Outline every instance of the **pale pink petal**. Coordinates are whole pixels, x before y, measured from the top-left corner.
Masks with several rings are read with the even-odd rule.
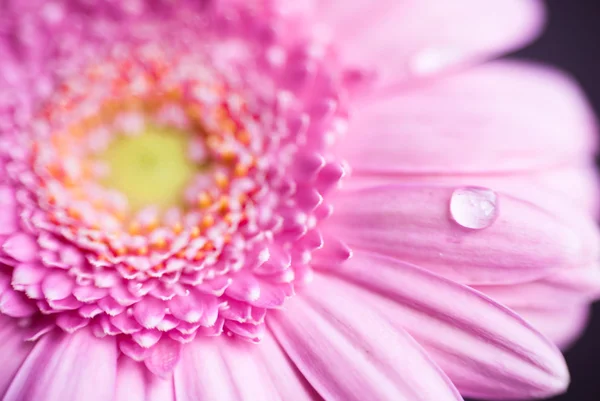
[[[342,287],[347,293],[348,300],[362,295],[362,300],[386,316],[396,326],[407,330],[426,350],[448,375],[463,395],[486,398],[517,399],[526,395],[533,397],[547,396],[564,390],[568,383],[568,371],[560,352],[545,338],[514,313],[490,299],[466,287],[430,273],[415,266],[389,258],[358,251],[343,267],[331,272],[372,292],[354,291],[346,285]]]
[[[600,266],[594,264],[589,266],[560,271],[535,281],[518,284],[502,285],[475,286],[473,287],[506,306],[518,310],[522,308],[529,309],[561,309],[566,307],[582,305],[600,296]]]
[[[307,401],[312,401],[321,400],[321,398],[289,359],[283,350],[273,337],[273,335],[268,331],[261,343],[253,349],[260,355],[261,360],[256,363],[264,365],[282,400]]]
[[[351,296],[330,279],[315,276],[315,280],[301,295],[288,300],[285,312],[272,312],[267,318],[267,323],[284,350],[313,387],[327,400],[434,400],[463,400],[445,375],[428,357],[415,341],[401,329],[393,327],[373,309]]]
[[[219,340],[212,338],[199,338],[185,346],[180,362],[175,369],[174,378],[176,400],[204,400],[237,401],[241,399],[231,381],[229,369],[222,358],[219,349]]]
[[[593,154],[596,141],[594,116],[581,91],[572,80],[552,69],[513,62],[502,61],[488,64],[462,74],[458,74],[425,86],[359,102],[355,106],[357,111],[351,120],[347,137],[340,144],[342,152],[355,172],[418,173],[435,173],[513,171],[552,166],[580,160]]]
[[[573,343],[583,332],[588,322],[590,313],[588,306],[576,306],[572,307],[555,309],[538,309],[516,308],[516,312],[544,334],[559,347],[564,350],[570,347]]]
[[[382,174],[355,176],[344,182],[344,190],[366,188],[376,186],[400,184],[421,185],[461,185],[487,187],[536,204],[554,212],[559,212],[567,208],[574,209],[582,217],[589,220],[589,216],[598,216],[600,212],[600,189],[597,168],[591,164],[582,166],[565,166],[537,171],[529,171],[498,174],[445,174],[441,175],[433,174]]]
[[[188,363],[187,367],[176,368],[175,382],[178,400],[205,400],[266,401],[288,400],[301,401],[309,401],[321,399],[307,383],[305,379],[297,372],[269,333],[262,344],[256,345],[224,337],[216,339],[197,339],[184,349],[182,363]]]
[[[563,268],[572,268],[588,264],[597,258],[599,245],[596,232],[593,228],[582,230],[579,224],[565,221],[528,202],[518,200],[506,195],[498,194],[497,205],[497,218],[489,227],[482,230],[470,230],[461,226],[451,218],[449,205],[454,189],[445,187],[397,186],[386,186],[341,194],[336,201],[336,212],[332,217],[331,230],[335,229],[343,240],[353,248],[375,251],[411,262],[463,283],[478,284],[511,283],[529,281]]]
[[[15,374],[33,347],[33,343],[24,341],[24,333],[17,325],[15,320],[4,316],[0,314],[0,397],[2,397],[12,381]]]
[[[146,401],[146,397],[145,366],[131,359],[126,357],[124,358],[120,358],[118,365],[117,376],[115,401]]]
[[[497,0],[484,2],[477,0],[458,0],[450,2],[438,2],[430,0],[412,0],[406,1],[384,0],[374,3],[368,0],[316,0],[316,14],[332,32],[336,42],[341,44],[343,57],[346,62],[354,63],[368,70],[373,69],[386,80],[399,80],[437,73],[450,67],[476,59],[482,59],[523,45],[537,35],[542,25],[543,13],[541,2],[534,0]]]
[[[230,373],[231,384],[237,389],[240,400],[252,401],[257,400],[274,401],[282,399],[276,386],[266,368],[269,362],[261,360],[257,349],[261,344],[255,345],[233,339],[223,338],[217,343],[220,348],[221,356]]]
[[[117,349],[115,339],[110,337],[99,339],[94,336],[90,330],[80,330],[73,334],[66,334],[55,331],[42,337],[37,343],[18,371],[2,401],[82,401],[105,401],[113,399],[116,377]]]
[[[119,358],[115,401],[175,401],[175,399],[172,379],[163,379],[155,376],[146,369],[144,365],[129,358]]]

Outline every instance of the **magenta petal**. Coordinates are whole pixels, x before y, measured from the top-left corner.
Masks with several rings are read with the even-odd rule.
[[[264,324],[241,323],[234,321],[226,321],[225,325],[225,329],[230,332],[235,334],[246,340],[258,343],[262,340],[265,334],[265,328]]]
[[[329,285],[333,280],[315,276],[315,281],[305,289],[301,296],[290,299],[286,304],[286,312],[272,311],[267,318],[267,323],[278,341],[294,363],[316,390],[326,399],[351,401],[376,400],[463,400],[442,370],[435,365],[415,341],[404,330],[393,327],[375,311],[337,285]]]
[[[0,312],[11,317],[27,317],[33,315],[37,310],[34,302],[26,297],[26,295],[20,292],[9,289],[0,294]]]
[[[16,266],[13,272],[12,277],[12,284],[16,289],[20,289],[26,286],[40,283],[45,276],[48,272],[48,269],[42,266],[35,264],[27,263],[23,263]]]
[[[162,332],[155,330],[143,330],[138,332],[132,333],[132,337],[135,342],[139,345],[144,348],[149,348],[153,346],[160,340],[162,336]]]
[[[6,235],[11,234],[18,229],[18,213],[16,207],[16,202],[13,189],[3,185],[0,188],[0,235]]]
[[[130,334],[143,330],[142,326],[137,322],[135,318],[125,311],[115,316],[111,316],[109,319],[111,324],[120,330],[125,334]]]
[[[120,351],[128,357],[136,361],[143,361],[147,357],[149,350],[146,348],[142,347],[137,343],[127,338],[119,341],[119,347]]]
[[[90,302],[97,301],[103,298],[108,294],[108,290],[104,288],[99,288],[92,285],[87,286],[78,286],[74,288],[73,293],[76,299],[82,302]]]
[[[118,364],[118,370],[117,377],[115,401],[175,401],[174,395],[173,384],[171,379],[166,380],[149,373],[144,365],[129,358],[120,358]]]
[[[116,380],[116,373],[117,351],[115,340],[111,338],[98,339],[88,330],[81,330],[69,335],[57,332],[42,337],[19,369],[2,401],[82,401],[104,401],[112,399]]]
[[[225,291],[226,295],[237,300],[248,302],[253,301],[259,298],[261,294],[261,289],[260,282],[251,274],[241,273],[233,278],[233,281]]]
[[[85,318],[74,312],[69,313],[62,313],[58,315],[56,320],[56,324],[65,331],[69,333],[72,333],[86,326],[90,321],[89,319]]]
[[[525,395],[538,398],[552,395],[564,391],[569,381],[568,371],[564,360],[558,349],[536,330],[513,312],[490,299],[471,289],[428,272],[415,266],[389,258],[357,251],[354,258],[333,273],[372,292],[353,291],[349,285],[328,279],[329,286],[342,285],[350,299],[362,294],[362,300],[385,316],[397,327],[405,329],[421,344],[450,377],[462,394],[479,398],[521,399]]]
[[[156,345],[151,348],[144,362],[147,368],[153,373],[161,377],[166,378],[172,374],[173,370],[179,361],[181,354],[182,345],[178,342],[167,338],[160,340]]]
[[[253,306],[261,308],[268,308],[268,309],[280,307],[284,303],[285,299],[293,294],[293,288],[290,284],[286,283],[272,284],[266,280],[259,280],[260,290],[260,295],[257,299],[247,301]]]
[[[0,395],[5,393],[22,363],[26,358],[34,345],[30,342],[24,342],[24,332],[17,326],[17,322],[13,319],[0,315]]]
[[[378,252],[413,263],[460,282],[471,284],[501,284],[527,281],[547,275],[553,271],[585,265],[597,259],[600,243],[596,229],[581,226],[579,222],[563,220],[528,202],[523,201],[498,193],[498,216],[491,226],[482,230],[467,230],[453,221],[450,215],[449,206],[454,188],[427,186],[405,186],[395,185],[368,189],[342,194],[336,202],[336,212],[332,218],[341,237],[354,248]]]
[[[171,315],[166,315],[163,319],[156,327],[159,330],[165,332],[165,331],[169,331],[175,328],[179,323],[180,325],[180,320],[177,318]]]
[[[152,297],[146,297],[133,306],[133,313],[135,318],[140,324],[146,328],[154,328],[161,322],[165,315],[166,310],[164,302]]]
[[[2,246],[5,253],[20,262],[30,262],[36,260],[38,257],[39,248],[34,238],[24,233],[20,232],[14,234],[7,239]]]
[[[186,296],[177,296],[168,302],[170,312],[176,317],[188,323],[198,323],[202,317],[204,309],[202,302],[198,300],[195,294],[192,293]]]
[[[50,274],[45,277],[42,283],[42,290],[46,299],[51,300],[58,300],[63,299],[67,297],[72,294],[74,287],[74,282],[65,272],[59,271]]]

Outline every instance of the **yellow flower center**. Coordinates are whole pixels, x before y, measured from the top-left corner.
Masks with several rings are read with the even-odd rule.
[[[188,158],[186,153],[189,145],[190,135],[184,131],[171,126],[161,126],[154,124],[147,124],[141,132],[133,135],[118,135],[109,146],[107,150],[100,155],[100,159],[109,167],[109,173],[103,181],[104,185],[119,191],[128,198],[129,204],[132,209],[139,209],[148,205],[153,205],[163,208],[182,204],[183,192],[190,181],[199,171],[199,167]]]

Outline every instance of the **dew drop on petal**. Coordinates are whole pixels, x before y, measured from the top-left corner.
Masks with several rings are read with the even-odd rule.
[[[450,202],[450,213],[454,221],[461,226],[466,228],[478,230],[487,228],[492,225],[498,215],[497,194],[490,189],[478,187],[463,187],[455,190],[452,194]]]

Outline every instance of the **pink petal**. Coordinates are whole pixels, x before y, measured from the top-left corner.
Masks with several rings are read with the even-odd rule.
[[[17,325],[14,319],[0,315],[0,395],[4,394],[8,388],[19,368],[33,347],[33,343],[24,341],[24,333]]]
[[[130,334],[141,331],[143,329],[141,325],[137,322],[135,318],[125,311],[115,316],[110,316],[109,320],[111,324],[120,330],[125,334]]]
[[[564,221],[529,203],[498,194],[499,215],[491,227],[481,230],[466,230],[450,218],[449,205],[454,188],[402,186],[388,186],[343,194],[336,202],[336,212],[332,217],[332,228],[343,234],[342,238],[352,247],[378,252],[420,265],[462,283],[479,284],[510,283],[528,281],[548,274],[552,271],[584,265],[597,258],[598,244],[596,231],[580,230],[579,224]]]
[[[140,324],[146,328],[154,328],[161,322],[165,315],[166,311],[165,303],[161,300],[151,297],[145,297],[145,298],[133,306],[133,313],[135,318]]]
[[[110,316],[116,316],[124,311],[127,308],[120,304],[110,296],[108,296],[98,301],[98,306]]]
[[[132,337],[135,342],[139,345],[144,348],[149,348],[153,346],[158,343],[162,336],[162,332],[155,330],[143,330],[138,332],[132,333]]]
[[[474,286],[475,289],[487,295],[493,299],[513,309],[528,308],[545,310],[550,309],[560,309],[570,306],[576,306],[588,303],[600,295],[600,268],[596,263],[589,266],[561,271],[534,281],[520,284],[504,285]]]
[[[76,299],[82,302],[92,302],[97,301],[103,298],[108,294],[108,290],[105,288],[99,288],[92,285],[86,286],[76,286],[73,291],[73,295],[74,295]]]
[[[39,248],[34,238],[24,233],[20,232],[12,235],[5,241],[2,247],[5,253],[20,262],[30,262],[36,260],[38,257]]]
[[[219,315],[219,302],[217,298],[213,296],[198,296],[198,298],[202,300],[203,305],[203,309],[202,318],[197,322],[202,326],[206,327],[210,327],[214,325]]]
[[[277,343],[272,334],[268,332],[257,348],[252,345],[246,346],[259,354],[261,360],[256,363],[265,367],[282,400],[307,401],[317,400],[321,398],[289,359],[285,353]]]
[[[188,400],[250,401],[260,400],[269,401],[281,400],[277,390],[269,375],[265,370],[265,364],[259,359],[256,348],[227,338],[210,339],[200,338],[188,345],[182,355],[182,360],[175,370],[175,390],[177,399]]]
[[[12,188],[4,186],[0,186],[0,235],[5,235],[14,233],[18,228],[18,212],[16,208],[16,201],[14,197],[14,192]]]
[[[189,323],[198,323],[202,317],[204,309],[203,303],[196,296],[194,292],[186,296],[177,296],[168,302],[170,312],[176,317]]]
[[[363,296],[366,303],[383,314],[396,326],[407,330],[429,353],[448,375],[463,395],[485,398],[515,399],[531,397],[541,398],[564,391],[569,381],[567,368],[560,352],[544,337],[514,313],[484,296],[466,287],[440,277],[409,264],[364,252],[356,252],[355,257],[333,273],[372,292],[353,292],[351,287],[343,286],[349,299]],[[341,285],[329,278],[328,285],[335,286]]]
[[[59,314],[56,320],[56,324],[65,331],[69,333],[72,333],[86,326],[90,321],[90,320],[81,316],[75,312],[69,313],[63,313]]]
[[[394,328],[373,310],[343,291],[337,286],[329,285],[329,280],[320,279],[315,280],[301,295],[288,300],[285,312],[272,311],[267,318],[267,323],[278,341],[293,362],[324,399],[352,401],[375,400],[463,400],[445,375],[427,356],[415,341],[403,330]]]
[[[347,136],[341,144],[341,151],[355,172],[418,173],[486,172],[513,171],[560,165],[565,162],[580,161],[583,156],[591,157],[597,141],[593,114],[578,86],[570,79],[552,69],[505,61],[488,64],[479,68],[438,81],[431,85],[410,91],[402,91],[377,99],[369,98],[355,106],[361,111],[353,116]]]
[[[34,348],[20,368],[4,397],[2,401],[82,401],[104,401],[112,399],[116,380],[116,371],[117,351],[115,339],[108,337],[101,339],[96,338],[89,330],[80,330],[75,333],[67,335],[63,333],[56,332],[47,335],[37,342]]]
[[[261,291],[260,282],[251,274],[242,273],[234,277],[232,282],[225,291],[225,294],[230,297],[237,300],[247,302],[258,299],[260,296],[260,289]]]
[[[569,348],[573,343],[583,332],[589,320],[590,311],[587,306],[574,306],[572,307],[557,309],[535,309],[517,308],[516,311],[560,348],[564,350]]]
[[[281,307],[287,297],[293,295],[293,290],[291,285],[287,283],[273,284],[265,280],[259,280],[260,288],[260,295],[257,299],[248,301],[248,303],[255,307],[268,309]]]
[[[169,331],[175,328],[180,322],[180,320],[171,315],[166,315],[163,319],[156,327],[158,330],[163,331]]]
[[[165,378],[169,377],[180,360],[182,347],[181,343],[165,338],[160,341],[154,346],[150,350],[144,362],[147,368],[153,373],[161,377]]]
[[[114,401],[146,401],[146,374],[144,366],[130,358],[125,357],[119,359],[117,373],[116,392]]]
[[[63,299],[67,297],[72,294],[74,287],[74,282],[71,277],[67,276],[67,272],[58,271],[49,274],[45,277],[42,283],[42,290],[46,299],[51,300],[58,300]]]
[[[200,400],[239,401],[238,394],[230,379],[230,370],[221,357],[219,339],[209,338],[200,338],[186,345],[181,357],[180,363],[176,366],[174,374],[175,398],[179,400]],[[249,397],[248,401],[253,400]]]
[[[149,352],[148,348],[144,348],[129,338],[126,338],[119,341],[119,350],[128,357],[134,360],[139,362],[144,360],[147,356]]]
[[[158,377],[149,372],[143,365],[129,358],[119,358],[116,388],[116,395],[114,401],[175,401],[172,380],[166,380]]]
[[[230,332],[239,336],[245,340],[249,340],[253,342],[258,343],[264,338],[265,330],[264,324],[242,323],[234,321],[225,321],[225,329]]]
[[[26,286],[40,283],[45,276],[48,272],[48,269],[40,265],[36,264],[27,263],[23,263],[16,266],[13,272],[12,277],[12,284],[14,288],[20,289]]]
[[[344,59],[348,62],[353,62],[369,70],[374,69],[385,79],[400,79],[433,74],[469,60],[486,58],[521,46],[537,35],[542,25],[543,13],[541,2],[529,0],[499,0],[495,1],[461,0],[440,3],[430,0],[418,0],[400,2],[392,0],[380,0],[375,7],[370,0],[320,0],[316,11],[321,18],[333,31],[336,41],[341,43]]]
[[[26,297],[24,293],[12,290],[13,289],[8,289],[0,294],[0,312],[11,317],[27,317],[32,315],[37,312],[37,309],[34,302]]]
[[[536,204],[555,212],[560,212],[564,209],[574,209],[580,215],[589,220],[589,214],[595,217],[600,214],[600,183],[596,167],[590,164],[581,166],[565,166],[539,171],[530,171],[502,174],[447,174],[443,175],[429,174],[407,175],[402,174],[363,176],[352,177],[345,182],[344,189],[359,189],[377,186],[398,184],[457,185],[487,187]]]

